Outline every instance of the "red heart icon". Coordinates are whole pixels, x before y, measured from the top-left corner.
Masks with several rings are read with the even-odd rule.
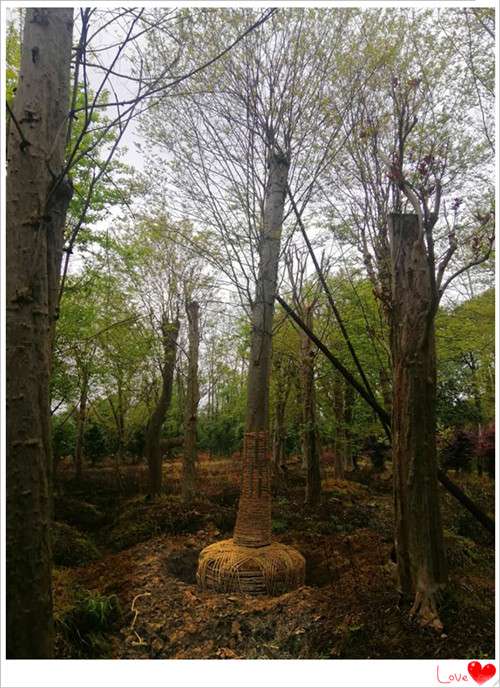
[[[494,676],[496,672],[496,667],[492,664],[486,664],[483,668],[480,663],[481,662],[473,661],[468,664],[468,670],[471,677],[480,685],[481,685],[490,679]]]

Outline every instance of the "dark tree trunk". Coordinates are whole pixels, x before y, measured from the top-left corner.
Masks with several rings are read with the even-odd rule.
[[[344,393],[343,382],[341,376],[336,374],[334,380],[333,390],[334,398],[333,407],[336,424],[336,428],[334,446],[334,475],[336,479],[343,479],[345,472],[345,445],[344,422]]]
[[[278,294],[276,299],[301,330],[305,332],[338,372],[343,376],[347,383],[351,385],[373,410],[381,423],[388,439],[391,440],[390,417],[386,410],[373,399],[325,345],[305,324],[300,317]],[[451,494],[490,532],[495,533],[495,522],[457,486],[449,479],[445,472],[438,468],[437,473],[438,479],[446,490]]]
[[[156,497],[161,493],[162,485],[162,454],[160,444],[161,430],[169,407],[171,402],[172,394],[179,327],[179,320],[172,323],[162,321],[162,338],[164,359],[162,370],[162,382],[160,396],[147,425],[145,441],[145,455],[148,461],[149,479],[149,493],[151,497]]]
[[[310,506],[314,506],[319,502],[321,494],[320,456],[318,444],[316,422],[316,406],[314,380],[314,353],[310,339],[301,332],[301,372],[302,394],[302,425],[304,457],[306,468],[306,489],[305,502]],[[312,328],[312,307],[304,306],[304,320],[308,327]]]
[[[271,153],[269,163],[269,174],[265,197],[263,216],[263,225],[260,248],[260,263],[252,314],[251,348],[247,386],[246,432],[243,462],[242,488],[233,540],[238,545],[259,546],[271,543],[271,508],[270,469],[268,455],[269,386],[271,361],[272,329],[282,227],[289,163],[282,155]]]
[[[88,375],[86,371],[84,371],[82,377],[82,383],[79,406],[77,416],[77,421],[76,428],[77,432],[75,450],[75,463],[76,477],[81,479],[83,470],[83,452],[84,434],[86,418],[86,412],[88,396]]]
[[[119,465],[123,462],[125,447],[125,415],[122,380],[118,378],[117,387],[117,405],[115,421],[116,422],[118,439],[118,448],[117,457]]]
[[[281,475],[285,462],[285,434],[284,417],[285,407],[281,399],[275,403],[276,405],[273,433],[272,450],[272,462],[274,475],[277,476]]]
[[[62,249],[60,214],[65,212],[68,198],[61,183],[56,189],[54,182],[63,169],[66,120],[68,105],[73,16],[73,8],[31,8],[26,11],[19,82],[13,107],[14,116],[23,134],[23,141],[16,126],[10,126],[8,148],[6,253],[8,269],[6,273],[7,467],[7,656],[11,658],[51,658],[53,651],[50,527],[50,498],[51,454],[49,382],[53,327],[56,313],[53,295],[57,290],[59,276],[57,267]]]
[[[193,301],[188,304],[186,308],[189,330],[188,334],[189,344],[187,385],[185,403],[184,433],[183,468],[183,496],[185,501],[191,501],[194,495],[196,488],[197,436],[197,418],[199,398],[198,367],[199,337],[199,304]]]
[[[344,381],[344,438],[345,442],[344,447],[345,457],[345,461],[344,465],[346,470],[352,471],[354,467],[352,441],[352,426],[354,397],[354,390],[348,383]]]
[[[273,362],[273,376],[276,381],[275,413],[273,435],[272,458],[273,469],[275,476],[281,475],[285,462],[285,443],[286,439],[285,430],[285,417],[286,407],[290,390],[290,381],[289,368],[285,366],[281,356],[276,356]]]
[[[422,235],[415,215],[395,215],[390,215],[392,275],[391,349],[393,361],[392,455],[393,461],[396,529],[396,549],[399,583],[403,593],[414,598],[413,612],[425,624],[441,629],[434,596],[446,580],[446,564],[438,493],[436,447],[436,370],[434,326],[435,304],[429,265]]]

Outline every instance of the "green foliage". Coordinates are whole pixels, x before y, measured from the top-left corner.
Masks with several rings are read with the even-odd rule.
[[[21,55],[21,48],[20,33],[22,22],[23,10],[14,8],[13,12],[18,16],[8,21],[5,39],[6,61],[5,79],[6,97],[7,102],[12,108],[15,92],[17,86],[19,74]]]
[[[73,454],[76,440],[76,428],[73,419],[64,419],[63,416],[54,416],[52,423],[52,439],[54,456],[58,459],[61,457]]]
[[[485,424],[494,418],[494,364],[495,356],[494,339],[495,307],[494,291],[490,289],[465,301],[453,308],[441,309],[436,320],[436,333],[438,364],[438,419],[442,427],[461,425]]]
[[[274,518],[272,521],[272,528],[273,532],[278,534],[281,533],[287,532],[289,528],[289,526],[288,522],[281,519]]]
[[[93,464],[97,462],[105,456],[109,448],[105,430],[93,420],[88,424],[86,425],[84,433],[84,450],[85,454]]]

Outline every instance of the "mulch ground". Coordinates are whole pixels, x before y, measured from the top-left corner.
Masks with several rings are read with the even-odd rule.
[[[212,522],[221,522],[217,515],[231,500],[231,480],[227,465],[220,465],[220,473],[211,468],[206,497],[203,526],[194,532],[175,534],[164,532],[117,553],[105,548],[103,558],[80,567],[59,569],[55,577],[55,607],[62,606],[72,588],[76,586],[96,595],[117,597],[123,614],[106,632],[108,658],[214,659],[363,658],[425,658],[494,657],[494,553],[490,545],[450,534],[450,543],[455,548],[450,583],[442,597],[440,608],[445,631],[441,634],[420,628],[408,618],[408,607],[398,597],[391,558],[391,496],[388,480],[378,479],[374,485],[325,479],[323,505],[312,514],[302,507],[301,487],[294,485],[276,497],[274,513],[275,539],[297,547],[307,560],[306,586],[277,597],[253,597],[249,595],[201,593],[195,582],[197,556],[203,547],[228,535]],[[58,642],[60,657],[72,656],[71,643]],[[446,511],[456,507],[446,504],[445,519],[454,517]]]

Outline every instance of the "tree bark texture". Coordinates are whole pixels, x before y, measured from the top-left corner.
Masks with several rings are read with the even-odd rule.
[[[188,322],[188,337],[189,343],[187,385],[185,401],[184,430],[183,469],[183,481],[182,486],[184,501],[191,501],[196,491],[197,433],[197,418],[199,398],[198,366],[199,346],[199,304],[192,300],[186,307]]]
[[[15,126],[10,127],[8,147],[6,251],[8,268],[6,275],[7,473],[7,657],[12,658],[43,658],[52,656],[53,648],[49,485],[51,457],[49,382],[52,336],[56,311],[54,295],[57,291],[65,211],[69,200],[63,184],[55,184],[63,169],[67,122],[73,18],[73,8],[30,8],[26,10],[19,82],[13,107],[13,114],[23,134],[24,141]]]
[[[162,472],[161,431],[169,407],[171,403],[179,327],[178,319],[172,323],[163,320],[162,325],[163,362],[162,373],[162,380],[160,396],[148,423],[145,440],[145,455],[148,461],[149,479],[149,493],[153,498],[161,494],[162,484]]]
[[[305,501],[310,507],[315,505],[320,501],[321,491],[320,458],[316,422],[316,407],[314,373],[314,353],[311,340],[305,334],[301,333],[300,367],[302,388],[302,421],[303,447],[306,470],[306,490]],[[304,320],[308,327],[312,328],[313,312],[312,307],[305,305],[304,310]]]
[[[423,239],[416,215],[403,215],[395,214],[390,216],[392,279],[391,348],[393,361],[392,448],[396,530],[395,538],[399,583],[403,593],[415,597],[413,612],[424,622],[436,627],[440,626],[435,605],[435,593],[446,582],[446,566],[438,490],[436,448],[436,369],[433,296],[430,269]]]
[[[281,155],[272,152],[269,162],[269,173],[263,211],[263,224],[260,247],[259,271],[252,313],[252,325],[251,346],[247,386],[246,432],[243,462],[242,487],[234,535],[235,545],[259,546],[271,543],[271,508],[270,467],[267,453],[269,410],[269,391],[272,345],[272,329],[285,199],[289,166],[289,161]]]
[[[275,406],[274,426],[273,431],[272,462],[273,469],[275,476],[281,475],[285,461],[285,447],[286,437],[285,416],[287,403],[290,391],[290,372],[289,367],[285,363],[282,356],[275,356],[273,362],[273,376],[276,381]]]
[[[336,424],[335,432],[334,451],[334,475],[336,479],[343,479],[345,472],[345,444],[344,421],[344,388],[343,381],[340,375],[336,374],[334,379],[333,392],[334,398],[333,403],[333,407]]]
[[[76,477],[81,479],[83,470],[83,454],[84,434],[86,418],[86,412],[88,396],[88,384],[89,380],[87,372],[84,370],[82,377],[82,383],[79,406],[77,416],[76,431],[77,429],[75,451],[75,463]]]

